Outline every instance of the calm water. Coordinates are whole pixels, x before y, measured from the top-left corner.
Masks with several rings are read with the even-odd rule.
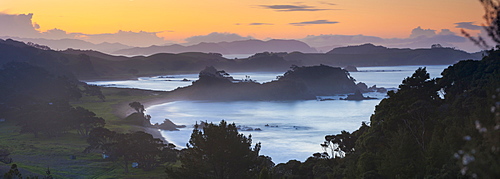
[[[386,95],[379,93],[364,94],[378,99],[374,100],[356,101],[343,101],[339,100],[325,101],[308,100],[304,101],[246,101],[224,102],[198,101],[177,101],[148,107],[146,112],[152,116],[152,123],[161,123],[166,117],[175,123],[189,126],[178,131],[162,131],[162,135],[169,141],[180,147],[185,147],[193,130],[192,125],[198,121],[204,121],[218,123],[222,120],[233,122],[246,128],[260,128],[261,131],[239,131],[247,135],[252,135],[253,143],[262,142],[261,154],[272,157],[275,163],[281,163],[293,159],[303,161],[316,152],[323,152],[319,144],[323,142],[325,135],[337,134],[344,130],[352,132],[358,128],[362,121],[369,121],[369,117],[373,114],[375,107]],[[379,87],[396,88],[405,77],[409,76],[420,66],[398,66],[396,67],[361,67],[357,69],[363,72],[352,72],[351,75],[359,82],[363,82],[370,86],[375,85]],[[108,85],[119,87],[161,90],[169,91],[178,87],[190,85],[192,82],[183,82],[182,79],[197,80],[197,74],[188,74],[163,77],[153,77],[141,78],[137,80],[121,81],[91,82],[91,84]],[[266,82],[274,80],[277,75],[282,75],[282,73],[235,73],[231,75],[237,79],[244,79],[246,74],[260,82]],[[427,69],[432,77],[437,77],[446,66],[428,66]]]
[[[183,74],[181,75],[155,76],[156,77],[141,77],[136,80],[110,81],[96,81],[88,82],[86,83],[102,86],[108,86],[124,88],[133,88],[163,91],[170,91],[180,87],[190,86],[192,82],[198,79],[198,74]],[[362,72],[351,72],[350,74],[359,82],[363,82],[370,86],[376,85],[379,87],[394,88],[398,86],[405,77],[410,76],[415,70],[422,66],[395,66],[393,67],[359,67],[358,70]],[[269,82],[276,79],[276,76],[282,75],[285,73],[271,72],[259,72],[233,73],[229,72],[231,76],[236,79],[245,79],[247,75],[253,80],[255,80],[260,83]],[[427,70],[431,75],[431,77],[436,77],[440,76],[440,72],[448,66],[440,65],[434,66],[427,66]],[[182,81],[185,79],[189,81]]]
[[[247,135],[252,135],[254,143],[261,142],[262,146],[261,154],[271,156],[274,162],[285,162],[291,159],[295,159],[303,161],[313,153],[322,151],[319,144],[323,142],[325,135],[338,133],[342,130],[352,131],[358,128],[362,121],[369,121],[369,116],[373,113],[374,107],[381,100],[349,101],[324,101],[308,100],[306,101],[271,101],[273,102],[257,101],[216,102],[202,101],[179,101],[153,106],[146,109],[148,114],[152,116],[152,123],[162,122],[164,118],[168,118],[177,124],[182,124],[188,126],[180,131],[163,131],[162,133],[168,141],[173,143],[178,146],[184,147],[188,141],[191,133],[193,129],[192,126],[196,121],[204,121],[218,123],[223,119],[231,123],[255,129],[259,127],[262,131],[239,131]],[[272,126],[274,127],[266,127],[266,125]]]

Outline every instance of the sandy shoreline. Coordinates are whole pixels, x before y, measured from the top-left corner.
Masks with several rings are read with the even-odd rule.
[[[149,99],[139,100],[136,102],[140,102],[143,106],[144,104],[144,108],[147,108],[151,106],[170,102],[177,101],[174,99],[169,95],[159,95],[158,97],[154,97]],[[129,106],[129,102],[123,102],[117,104],[113,106],[113,114],[117,116],[122,119],[135,112],[135,110]],[[165,143],[169,143],[168,142],[161,134],[160,130],[156,128],[152,127],[140,127],[142,128],[144,132],[151,134],[154,138],[158,138],[162,139]]]

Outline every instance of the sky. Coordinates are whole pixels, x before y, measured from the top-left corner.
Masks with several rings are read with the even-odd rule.
[[[437,36],[442,30],[461,37],[460,28],[465,28],[475,34],[480,33],[477,27],[483,23],[482,16],[484,12],[479,0],[355,0],[329,0],[307,1],[283,0],[182,0],[38,0],[1,0],[0,5],[0,36],[12,36],[56,38],[75,38],[84,39],[96,43],[107,41],[133,44],[136,39],[145,39],[143,44],[135,44],[139,46],[146,46],[155,44],[180,43],[195,43],[197,39],[213,40],[222,39],[246,39],[250,38],[263,39],[301,39],[331,35],[374,37],[385,39],[405,39],[411,37],[414,29],[433,30]],[[1,24],[9,24],[10,31],[5,27]],[[132,36],[129,42],[121,42]],[[32,28],[28,22],[29,18]]]

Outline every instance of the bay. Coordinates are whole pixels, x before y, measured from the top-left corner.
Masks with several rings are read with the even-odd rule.
[[[369,122],[370,117],[374,112],[376,106],[387,95],[373,92],[364,95],[377,98],[373,100],[353,101],[334,100],[330,101],[305,100],[299,101],[241,101],[225,102],[203,101],[176,101],[148,107],[146,111],[152,118],[151,123],[160,123],[167,118],[175,123],[188,126],[177,131],[161,131],[162,135],[170,142],[181,148],[187,146],[194,124],[201,121],[212,122],[217,124],[222,120],[239,125],[244,129],[253,129],[253,131],[239,130],[246,135],[252,135],[253,143],[262,142],[261,154],[272,157],[275,163],[282,163],[292,159],[304,161],[314,153],[323,151],[320,145],[324,140],[325,135],[337,134],[344,130],[351,132],[359,128],[362,122]],[[393,66],[389,67],[358,67],[359,72],[353,72],[349,74],[359,82],[363,82],[370,86],[374,86],[395,89],[405,77],[411,76],[416,69],[422,66]],[[104,85],[120,87],[167,91],[192,84],[181,80],[186,79],[192,81],[197,80],[197,74],[148,77],[143,77],[136,80],[96,82],[90,82],[90,84]],[[229,73],[236,79],[245,79],[247,75],[252,79],[262,83],[271,81],[283,73],[256,72],[250,73]],[[441,72],[448,66],[439,65],[426,67],[432,78],[439,77]],[[261,131],[255,131],[258,127]]]

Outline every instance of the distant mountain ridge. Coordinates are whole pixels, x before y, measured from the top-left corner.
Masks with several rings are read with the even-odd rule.
[[[74,76],[80,80],[113,79],[132,79],[141,76],[151,76],[184,73],[197,73],[208,65],[234,72],[254,72],[265,71],[282,72],[288,70],[292,66],[316,66],[321,64],[338,67],[353,66],[387,66],[410,65],[449,65],[461,60],[473,59],[478,60],[482,58],[482,53],[477,53],[472,54],[451,48],[405,49],[392,49],[379,46],[367,45],[345,47],[333,49],[330,53],[310,53],[294,52],[290,53],[284,52],[276,53],[270,52],[258,53],[247,58],[235,59],[228,59],[219,53],[188,52],[175,54],[171,53],[159,53],[149,56],[137,56],[131,57],[111,55],[91,50],[82,50],[70,49],[62,51],[51,50],[42,45],[9,40],[0,40],[0,65],[13,61],[23,62],[42,67],[55,74]]]
[[[303,65],[326,64],[336,66],[345,66],[349,65],[354,66],[389,66],[412,65],[446,65],[453,64],[461,60],[466,60],[471,59],[476,60],[480,60],[483,55],[481,52],[477,53],[470,53],[452,48],[446,47],[437,47],[417,49],[399,48],[389,48],[381,46],[376,46],[372,44],[362,44],[364,45],[341,47],[335,48],[326,53],[307,54],[295,52],[284,56],[285,60],[292,61],[300,61]]]
[[[382,46],[377,46],[370,43],[366,43],[366,44],[352,46],[340,47],[335,48],[327,52],[327,54],[375,54],[390,53],[407,52],[412,50],[408,48],[389,48]]]
[[[172,53],[195,52],[213,53],[230,54],[252,54],[264,52],[292,52],[297,51],[305,53],[315,53],[318,51],[305,43],[297,40],[286,40],[274,39],[266,41],[252,39],[250,40],[246,40],[229,42],[207,43],[203,42],[195,45],[185,46],[178,44],[163,46],[137,47],[126,49],[116,51],[115,54],[129,55],[150,55],[158,53]]]
[[[126,45],[119,43],[110,43],[106,42],[98,44],[96,44],[82,40],[76,39],[55,39],[33,38],[29,38],[9,37],[0,37],[0,39],[11,39],[26,42],[30,42],[38,44],[47,46],[55,50],[77,49],[84,50],[94,50],[106,53],[111,53],[118,50],[122,49],[131,48],[131,46]]]

